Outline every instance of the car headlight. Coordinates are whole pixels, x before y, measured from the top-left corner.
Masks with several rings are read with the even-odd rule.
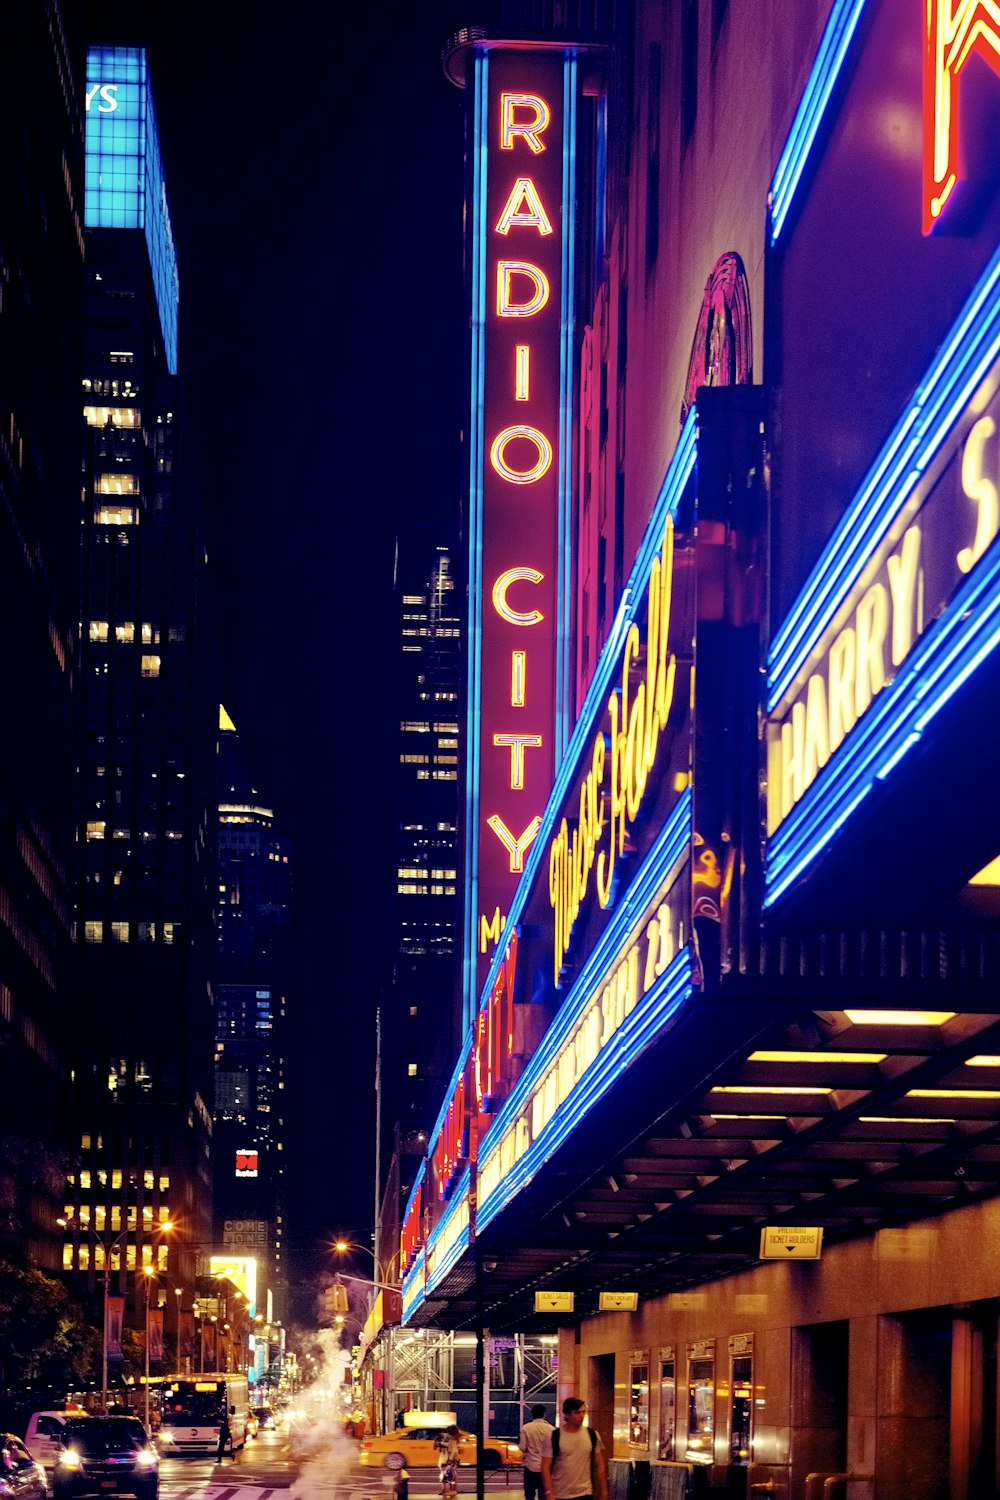
[[[58,1461],[59,1467],[69,1470],[74,1471],[79,1469],[81,1464],[81,1457],[78,1451],[71,1448],[67,1448],[61,1454]]]
[[[173,1432],[169,1429],[163,1430],[158,1433],[158,1441],[162,1444],[169,1444],[174,1442],[175,1440]]]
[[[156,1466],[157,1462],[157,1455],[150,1449],[140,1449],[137,1454],[136,1464],[140,1468],[152,1468]]]

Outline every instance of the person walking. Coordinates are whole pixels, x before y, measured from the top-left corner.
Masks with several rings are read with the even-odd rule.
[[[585,1402],[576,1397],[567,1397],[562,1404],[562,1423],[552,1434],[549,1453],[542,1456],[541,1477],[544,1500],[608,1500],[607,1473],[604,1446],[597,1430],[584,1426],[587,1410]]]
[[[440,1489],[442,1500],[455,1500],[458,1486],[458,1469],[460,1456],[459,1439],[459,1428],[455,1425],[450,1425],[443,1430],[437,1440]]]
[[[520,1432],[519,1444],[523,1458],[523,1484],[526,1500],[536,1500],[542,1489],[542,1459],[547,1454],[551,1454],[551,1438],[555,1428],[546,1418],[546,1407],[540,1403],[531,1407],[531,1420],[523,1425]]]
[[[227,1411],[224,1407],[219,1429],[216,1464],[221,1464],[228,1446],[230,1450],[230,1456],[235,1460],[235,1455],[232,1450],[232,1433],[230,1421],[230,1415],[235,1413],[235,1406],[231,1406]]]

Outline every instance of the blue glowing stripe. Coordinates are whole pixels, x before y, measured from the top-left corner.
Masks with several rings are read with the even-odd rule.
[[[475,1015],[477,999],[479,808],[481,704],[483,494],[485,369],[486,207],[488,144],[488,53],[477,53],[474,66],[472,182],[471,191],[473,208],[472,251],[471,376],[469,534],[469,613],[466,768],[466,853],[464,886],[463,1025],[470,1025]]]
[[[450,1200],[448,1206],[429,1235],[426,1244],[426,1253],[429,1257],[461,1203],[462,1197],[468,1192],[470,1170],[467,1164],[462,1170]]]
[[[554,767],[560,764],[568,741],[572,691],[571,636],[572,536],[572,449],[574,372],[573,361],[575,250],[577,56],[569,52],[564,61],[561,302],[558,511],[558,549],[559,559],[557,592],[555,743]]]
[[[424,1285],[425,1265],[424,1251],[421,1249],[413,1265],[402,1282],[402,1312],[401,1323],[406,1324],[412,1314],[423,1302],[426,1294]],[[414,1293],[411,1288],[419,1284],[419,1290]]]
[[[866,0],[834,0],[824,33],[771,185],[771,245],[777,242],[787,218],[864,8]]]
[[[507,916],[508,929],[519,921],[565,799],[571,789],[600,715],[605,712],[612,680],[621,667],[620,654],[628,631],[642,605],[654,558],[662,548],[667,516],[675,516],[686,487],[693,473],[697,456],[696,407],[692,407],[682,430],[655,503],[651,519],[625,589],[614,624],[603,649],[564,758],[558,768],[539,831],[527,855],[525,869],[515,891]],[[480,995],[480,1006],[488,1001],[503,960],[504,948],[498,943]]]
[[[607,95],[603,94],[596,102],[595,224],[594,229],[594,266],[595,284],[599,284],[603,273],[603,262],[606,252],[606,216],[607,142]]]
[[[480,1146],[480,1163],[484,1164],[499,1144],[508,1126],[513,1123],[559,1053],[593,999],[593,993],[622,949],[635,923],[670,874],[689,853],[692,833],[692,793],[687,788],[665,823],[644,862],[641,872],[590,954],[526,1068],[491,1124]]]
[[[599,1054],[577,1086],[479,1211],[478,1228],[481,1232],[532,1179],[535,1174],[576,1129],[584,1117],[649,1044],[655,1040],[666,1024],[692,992],[692,972],[690,951],[686,948],[681,950],[660,978]]]
[[[416,1174],[413,1185],[409,1194],[403,1216],[403,1223],[406,1223],[419,1193],[425,1176],[427,1164],[426,1156],[421,1162]]]
[[[463,1201],[467,1201],[470,1181],[470,1168],[466,1166],[459,1177],[447,1209],[430,1234],[425,1248],[426,1264],[430,1266],[430,1258],[437,1244],[445,1233],[452,1219],[462,1206]],[[470,1242],[470,1234],[467,1230],[457,1236],[455,1243],[433,1273],[427,1276],[427,1292],[438,1285],[458,1261]]]
[[[768,844],[765,905],[772,905],[791,887],[849,819],[878,781],[885,781],[920,740],[931,721],[1000,643],[1000,549],[995,545],[908,656],[891,685],[883,691]]]
[[[809,660],[848,595],[983,378],[1000,355],[1000,249],[994,255],[935,356],[926,375],[857,494],[848,507],[794,605],[771,644],[768,668],[768,712],[773,712]]]
[[[457,1088],[459,1080],[465,1068],[472,1051],[474,1039],[474,1028],[469,1027],[464,1044],[452,1075],[438,1116],[428,1138],[428,1155],[431,1155]]]

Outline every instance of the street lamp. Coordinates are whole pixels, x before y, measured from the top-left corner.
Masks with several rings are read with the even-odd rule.
[[[360,1250],[372,1258],[378,1279],[367,1283],[381,1290],[398,1290],[398,1283],[390,1279],[393,1267],[401,1251],[397,1251],[388,1261],[380,1262],[370,1247],[338,1237],[332,1248],[337,1255],[344,1255]],[[347,1279],[365,1280],[365,1278],[348,1278]]]
[[[103,1287],[102,1382],[101,1412],[105,1417],[108,1413],[108,1364],[109,1342],[109,1315],[111,1260],[113,1253],[131,1230],[128,1225],[110,1240],[103,1236],[87,1222],[70,1217],[59,1217],[56,1221],[61,1228],[66,1228],[75,1223],[78,1228],[85,1228],[102,1250],[104,1264]],[[147,1425],[148,1421],[148,1279],[146,1289]],[[174,1226],[169,1219],[154,1227],[154,1232],[170,1232]]]

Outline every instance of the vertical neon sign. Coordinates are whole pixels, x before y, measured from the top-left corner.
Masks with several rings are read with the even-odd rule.
[[[567,340],[571,341],[573,146],[576,63],[560,53],[496,50],[478,52],[472,75],[473,156],[471,177],[472,341],[469,716],[464,1004],[466,1024],[472,1023],[494,945],[501,938],[505,914],[538,829],[553,779],[563,677],[559,664],[565,633],[562,609],[566,588],[569,399]]]

